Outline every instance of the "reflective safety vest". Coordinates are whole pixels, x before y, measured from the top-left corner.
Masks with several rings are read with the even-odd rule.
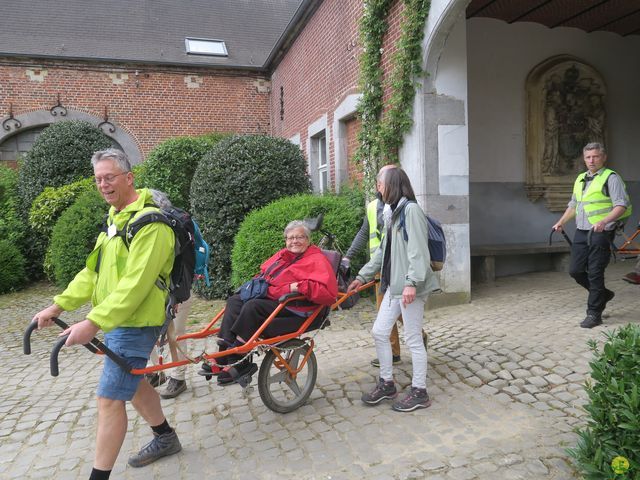
[[[574,184],[573,192],[579,205],[582,205],[589,223],[593,225],[602,220],[610,213],[613,208],[613,204],[610,197],[604,194],[603,191],[609,177],[614,171],[607,168],[593,178],[588,187],[584,190],[584,185],[586,172],[578,176]],[[625,185],[625,194],[628,205],[623,215],[617,219],[622,220],[629,217],[632,211]]]
[[[381,242],[381,232],[379,227],[377,223],[377,217],[378,199],[373,199],[367,206],[367,218],[369,226],[369,252],[371,256],[379,246]]]

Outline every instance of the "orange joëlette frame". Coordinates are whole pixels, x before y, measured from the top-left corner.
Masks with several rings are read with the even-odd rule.
[[[617,250],[616,253],[621,254],[637,255],[640,254],[640,245],[633,240],[640,234],[640,224],[631,237],[627,237],[623,231],[623,234],[626,240]],[[627,248],[631,246],[635,248]]]
[[[203,355],[197,358],[198,361],[207,360],[212,360],[234,354],[245,355],[260,345],[275,345],[294,338],[304,334],[324,308],[324,306],[318,306],[313,312],[300,326],[295,332],[264,339],[259,338],[262,333],[289,302],[303,300],[304,296],[295,296],[280,303],[259,328],[245,344],[219,352]],[[176,338],[177,342],[189,339],[201,339],[215,335],[219,332],[220,328],[216,326],[224,314],[224,307],[203,329],[197,332],[184,334]],[[136,375],[147,374],[193,363],[190,359],[150,366],[141,369],[132,369],[130,373]],[[363,285],[358,289],[348,293],[338,292],[338,299],[329,307],[332,311],[349,297],[373,286],[376,282],[372,281]],[[298,372],[292,372],[284,360],[276,353],[277,357],[282,360],[288,370],[293,374]],[[303,366],[306,357],[302,363]]]

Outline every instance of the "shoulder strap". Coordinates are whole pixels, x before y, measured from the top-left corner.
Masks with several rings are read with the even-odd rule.
[[[402,229],[403,233],[403,237],[405,241],[408,241],[408,236],[406,228],[406,215],[405,210],[407,206],[411,203],[416,203],[415,201],[409,200],[401,207],[400,215],[399,220],[399,225]]]

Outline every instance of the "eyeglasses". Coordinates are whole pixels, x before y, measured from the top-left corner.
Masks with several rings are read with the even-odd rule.
[[[287,242],[296,241],[302,241],[307,239],[307,237],[305,236],[287,236],[285,238]]]
[[[108,184],[112,184],[115,181],[116,177],[126,174],[130,172],[122,172],[122,173],[114,175],[108,175],[104,177],[95,177],[95,181],[98,185],[102,183],[103,182]]]

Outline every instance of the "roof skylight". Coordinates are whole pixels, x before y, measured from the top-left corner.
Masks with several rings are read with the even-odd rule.
[[[225,42],[220,40],[196,38],[186,38],[185,40],[186,50],[188,54],[215,56],[228,56]]]

